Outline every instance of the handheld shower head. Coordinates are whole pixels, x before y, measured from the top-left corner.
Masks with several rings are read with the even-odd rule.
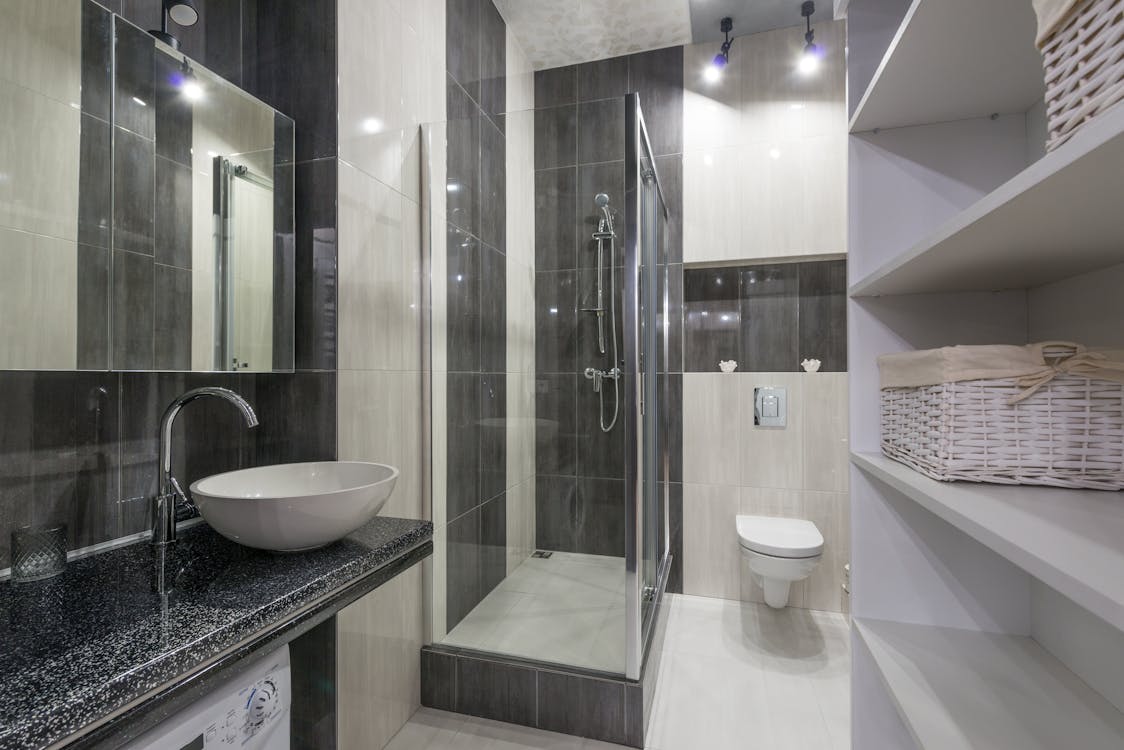
[[[613,230],[613,220],[612,216],[613,210],[609,205],[610,200],[608,195],[603,192],[597,194],[594,200],[595,204],[600,210],[602,214],[602,218],[600,223],[599,232],[607,231],[611,233]]]

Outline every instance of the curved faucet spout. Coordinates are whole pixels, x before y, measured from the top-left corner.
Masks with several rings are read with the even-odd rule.
[[[164,560],[167,548],[176,541],[175,511],[177,498],[187,499],[172,473],[172,432],[176,417],[185,405],[195,400],[206,397],[216,397],[227,401],[239,409],[248,427],[253,428],[259,424],[255,411],[247,401],[234,391],[225,388],[209,386],[186,391],[171,402],[161,418],[159,428],[159,453],[158,488],[153,503],[153,522],[151,543],[158,548],[158,560],[154,587],[159,594],[168,593],[164,572]]]
[[[171,453],[172,431],[176,417],[185,405],[195,400],[206,397],[215,397],[223,399],[234,405],[242,414],[248,427],[253,428],[260,423],[251,405],[237,393],[227,388],[209,386],[198,388],[185,392],[170,403],[161,418],[159,436],[159,453],[160,461],[158,494],[164,494],[175,489],[176,482],[172,476]]]

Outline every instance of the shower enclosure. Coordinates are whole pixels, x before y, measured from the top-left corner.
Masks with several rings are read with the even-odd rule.
[[[542,141],[560,134],[534,124],[541,111],[509,112],[497,119],[451,91],[448,122],[423,130],[429,257],[430,340],[425,353],[431,373],[432,496],[435,528],[432,643],[463,653],[639,679],[668,570],[668,436],[664,371],[668,354],[666,318],[668,211],[637,94],[598,103],[612,133],[586,163],[577,151]]]

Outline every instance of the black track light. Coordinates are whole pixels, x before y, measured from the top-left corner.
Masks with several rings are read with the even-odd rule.
[[[705,74],[706,79],[710,82],[717,82],[721,77],[723,69],[728,65],[730,49],[733,41],[730,36],[733,28],[733,22],[731,17],[726,17],[721,20],[720,29],[725,34],[725,39],[721,46],[720,51],[715,57],[711,65],[706,69]]]

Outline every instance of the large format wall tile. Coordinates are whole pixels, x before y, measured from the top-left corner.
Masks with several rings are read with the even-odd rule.
[[[336,617],[337,638],[338,746],[341,750],[384,747],[420,706],[421,686],[421,669],[419,653],[425,642],[423,637],[425,616],[425,563],[419,563],[343,610]]]
[[[81,113],[64,103],[0,80],[0,153],[4,154],[5,179],[0,181],[0,226],[73,241],[77,238],[79,211],[79,181]]]
[[[79,103],[81,95],[81,72],[83,45],[83,15],[80,11],[80,5],[72,0],[43,0],[34,3],[16,2],[6,4],[4,8],[5,20],[0,36],[0,78],[65,104]]]
[[[683,593],[737,600],[740,596],[740,553],[736,527],[736,517],[740,511],[739,490],[735,487],[701,484],[685,483],[683,487]]]
[[[338,374],[340,412],[338,422],[338,460],[374,461],[395,466],[401,471],[395,488],[382,513],[394,517],[429,518],[429,509],[423,501],[422,489],[423,451],[420,427],[421,415],[422,381],[419,373],[340,370]]]
[[[684,474],[682,531],[683,593],[761,602],[761,591],[740,559],[733,516],[744,514],[805,518],[814,522],[826,539],[823,559],[810,579],[792,587],[791,605],[837,611],[841,608],[842,568],[850,555],[846,373],[768,373],[688,374],[684,376]],[[753,388],[758,385],[785,386],[788,393],[788,425],[784,428],[766,428],[753,426]]]
[[[337,59],[347,56],[337,54],[337,2],[307,2],[303,0],[270,0],[255,17],[253,41],[257,55],[245,57],[244,81],[246,90],[296,120],[296,159],[300,161],[336,156],[339,121]]]
[[[403,244],[404,228],[402,195],[344,162],[339,165],[339,196],[338,225],[340,274],[338,288],[339,314],[339,354],[337,360],[339,369],[370,370],[404,370],[413,367],[405,359],[404,341],[417,336],[417,320],[410,317],[410,305],[417,303],[416,280],[407,270]]]
[[[752,422],[752,405],[743,405],[742,400],[745,390],[738,385],[739,376],[714,373],[710,374],[689,374],[684,376],[683,407],[683,478],[685,483],[735,485],[739,483],[742,460],[752,460],[740,449],[746,417]]]
[[[640,94],[641,107],[647,127],[653,156],[683,153],[684,47],[676,46],[629,55],[629,90]]]
[[[67,370],[76,368],[77,312],[77,295],[73,294],[78,282],[78,246],[69,241],[0,228],[0,319],[4,322],[0,343],[0,369],[54,369]]]
[[[534,73],[535,130],[535,273],[536,469],[536,547],[619,556],[624,548],[624,426],[620,418],[608,434],[601,429],[602,414],[606,423],[612,419],[615,401],[613,382],[608,380],[600,397],[582,375],[587,366],[607,371],[612,365],[611,305],[617,309],[616,334],[619,356],[623,346],[623,258],[628,239],[623,214],[625,200],[623,94],[638,90],[654,152],[658,157],[657,166],[670,215],[669,240],[658,261],[664,263],[682,260],[681,206],[682,196],[682,48],[671,48]],[[598,193],[606,193],[618,214],[614,252],[603,257],[605,352],[601,352],[597,325],[598,243],[593,238],[602,218],[594,200]],[[676,372],[682,367],[681,324],[678,319],[667,328],[673,353],[657,352],[661,370]],[[673,313],[679,319],[683,294],[681,266],[660,270]],[[680,439],[670,433],[680,425],[666,422],[659,438],[670,447],[670,474],[681,479]],[[678,408],[677,399],[662,408]]]
[[[732,50],[730,63],[719,82],[705,81],[700,74],[715,48],[708,44],[688,46],[684,52],[684,83],[686,88],[683,110],[686,194],[684,236],[686,262],[766,260],[812,255],[838,254],[846,251],[845,211],[846,171],[845,58],[844,24],[840,21],[816,24],[817,39],[827,56],[816,75],[802,76],[793,71],[804,42],[798,28],[788,28],[740,37]],[[713,192],[707,192],[706,183],[714,171],[705,169],[707,158],[724,172],[714,181],[738,198],[738,210],[730,214],[722,203],[721,214],[734,220],[715,223]]]
[[[687,152],[683,157],[683,257],[685,262],[734,260],[742,254],[742,225],[745,212],[751,209],[746,204],[744,191],[738,187],[742,173],[737,149],[708,149],[704,151]]]
[[[721,359],[735,359],[741,372],[798,372],[803,358],[821,359],[821,372],[846,371],[846,262],[841,260],[730,267],[692,268],[684,271],[684,364],[687,371],[714,372]]]

